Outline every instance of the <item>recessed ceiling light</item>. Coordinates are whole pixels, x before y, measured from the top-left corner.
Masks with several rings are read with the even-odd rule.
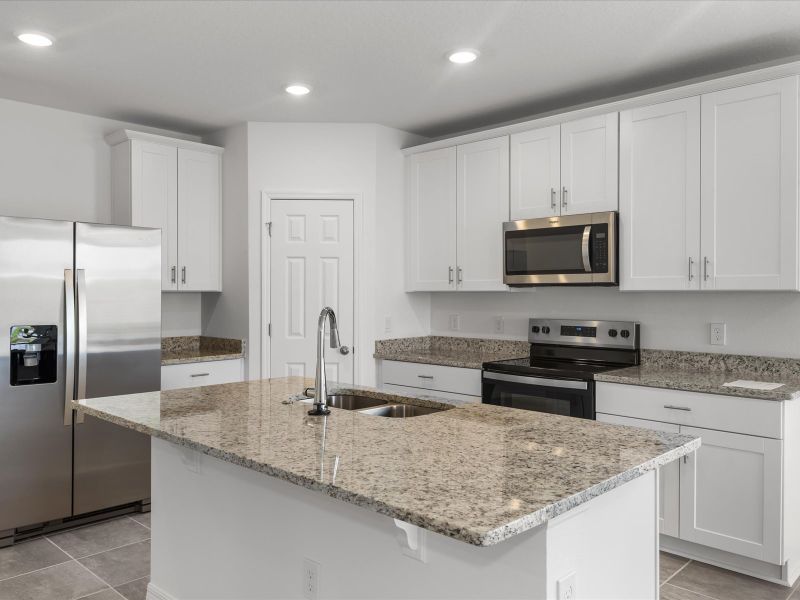
[[[478,52],[474,50],[468,49],[464,49],[453,52],[449,55],[448,59],[452,62],[458,64],[467,64],[472,62],[476,60],[478,56]]]
[[[285,90],[288,93],[292,95],[299,96],[307,95],[311,90],[310,86],[303,84],[291,84],[286,87]]]
[[[24,43],[32,46],[41,47],[47,47],[53,44],[52,38],[42,33],[30,32],[25,32],[18,35],[17,38]]]

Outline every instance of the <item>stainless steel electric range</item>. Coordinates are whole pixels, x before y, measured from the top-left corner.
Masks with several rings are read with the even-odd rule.
[[[529,319],[528,339],[531,343],[529,356],[515,359],[487,362],[482,365],[482,403],[590,419],[595,419],[595,373],[638,365],[640,358],[639,324],[634,322],[561,320],[557,319]]]

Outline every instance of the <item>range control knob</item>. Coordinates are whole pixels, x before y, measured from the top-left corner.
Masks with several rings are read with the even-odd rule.
[[[622,338],[627,338],[630,336],[630,332],[626,329],[622,329],[624,330],[621,330],[620,334]]]
[[[616,337],[618,333],[617,330],[612,328],[608,330],[608,334],[611,338],[615,338]]]
[[[542,329],[542,333],[547,334],[551,333],[550,332],[550,330],[549,326],[543,326]]]
[[[532,332],[535,333],[539,333],[540,329],[540,327],[535,325],[536,326],[532,326]]]

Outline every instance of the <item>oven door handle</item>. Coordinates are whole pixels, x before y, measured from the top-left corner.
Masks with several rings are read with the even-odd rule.
[[[583,232],[582,239],[582,257],[584,269],[587,273],[592,271],[590,260],[589,251],[589,247],[591,232],[591,225],[586,225]]]
[[[543,378],[488,372],[484,371],[483,375],[483,379],[489,381],[498,381],[550,387],[587,390],[588,388],[588,383],[584,381],[579,381]]]

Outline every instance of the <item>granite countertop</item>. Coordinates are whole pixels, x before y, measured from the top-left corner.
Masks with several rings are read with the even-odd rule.
[[[243,358],[244,354],[244,345],[243,340],[212,337],[206,336],[182,336],[178,337],[168,337],[162,338],[162,351],[161,362],[162,366],[168,365],[216,361]]]
[[[654,350],[643,350],[641,366],[599,373],[594,376],[597,381],[679,390],[776,401],[791,400],[800,397],[800,361],[795,359],[753,356]],[[780,383],[784,385],[774,390],[756,390],[722,385],[738,380]]]
[[[490,546],[532,528],[587,501],[698,448],[700,439],[567,417],[480,404],[457,405],[431,396],[399,396],[368,388],[350,386],[338,388],[407,403],[451,407],[443,412],[403,419],[392,419],[335,409],[325,418],[307,416],[309,405],[295,399],[312,382],[309,378],[285,378],[85,400],[72,403],[79,411],[293,483],[474,545]],[[320,468],[337,463],[337,468]]]
[[[530,352],[530,344],[526,341],[450,337],[444,336],[426,336],[376,341],[374,358],[378,359],[456,367],[480,369],[485,362],[528,356]]]

